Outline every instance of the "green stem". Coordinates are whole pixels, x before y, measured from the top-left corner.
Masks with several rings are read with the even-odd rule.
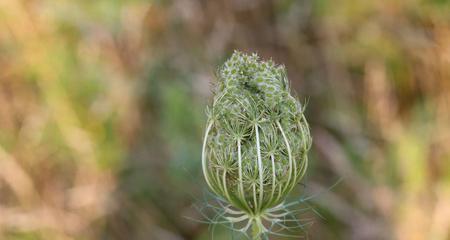
[[[261,240],[261,230],[257,222],[256,221],[255,219],[254,222],[252,224],[252,240]]]

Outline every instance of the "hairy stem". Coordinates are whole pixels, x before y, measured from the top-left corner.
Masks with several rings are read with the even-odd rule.
[[[212,185],[208,171],[207,161],[206,156],[206,148],[207,140],[209,132],[210,131],[213,124],[213,123],[211,120],[206,128],[203,142],[202,151],[202,168],[204,176],[208,186],[209,186],[211,190],[217,194],[218,194],[218,192],[214,186]]]
[[[256,135],[257,153],[257,160],[259,176],[259,182],[260,186],[259,191],[259,210],[261,210],[263,202],[264,185],[263,184],[263,169],[261,155],[260,145],[259,132],[258,125],[255,125]],[[256,205],[255,208],[256,210]]]
[[[279,121],[276,122],[276,123],[279,129],[282,134],[287,150],[289,161],[289,174],[287,182],[285,187],[283,190],[283,192],[287,192],[291,190],[295,185],[295,181],[293,181],[291,182],[292,173],[293,174],[295,178],[297,174],[296,164],[295,161],[293,161],[290,147],[289,142],[281,125]],[[292,186],[290,186],[288,185],[292,184]],[[294,170],[294,174],[293,172]]]
[[[252,226],[252,240],[261,240],[261,231],[260,227],[256,221],[257,220],[254,220]]]
[[[242,203],[242,204],[248,212],[251,212],[252,211],[245,197],[243,183],[243,176],[242,170],[243,168],[242,163],[241,144],[241,139],[238,139],[237,143],[238,149],[238,193],[238,198]]]

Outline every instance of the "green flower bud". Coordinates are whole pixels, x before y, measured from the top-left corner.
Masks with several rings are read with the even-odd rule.
[[[218,71],[218,81],[212,106],[207,110],[208,120],[207,127],[204,139],[202,155],[202,166],[205,179],[211,190],[231,206],[228,210],[231,215],[242,214],[242,217],[229,217],[230,222],[248,221],[247,227],[240,230],[246,231],[252,223],[258,234],[267,231],[261,220],[278,221],[275,212],[280,209],[287,196],[303,177],[307,168],[307,153],[311,145],[311,139],[308,125],[303,114],[304,109],[298,100],[291,96],[285,68],[270,61],[262,61],[256,54],[248,55],[236,51],[224,64]]]

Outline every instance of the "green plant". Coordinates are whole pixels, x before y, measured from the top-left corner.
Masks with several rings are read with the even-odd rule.
[[[236,51],[228,61],[220,68],[212,106],[207,111],[208,119],[202,152],[202,166],[205,179],[210,189],[228,205],[223,205],[226,220],[234,225],[240,223],[244,226],[236,230],[247,233],[252,225],[252,235],[255,240],[271,231],[264,225],[266,221],[269,225],[280,224],[290,213],[285,202],[287,196],[303,177],[307,168],[307,153],[311,145],[311,139],[308,124],[303,113],[304,109],[298,100],[291,96],[289,85],[284,66],[275,65],[273,61],[261,61],[256,54],[249,55]]]

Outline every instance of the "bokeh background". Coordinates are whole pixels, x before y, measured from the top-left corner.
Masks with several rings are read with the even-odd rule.
[[[196,208],[204,203],[206,188],[200,170],[201,140],[205,125],[205,108],[211,100],[211,91],[217,67],[236,49],[246,52],[252,52],[286,65],[292,86],[301,100],[308,103],[306,115],[311,125],[314,141],[310,156],[311,164],[306,177],[293,195],[299,197],[313,196],[309,202],[319,214],[306,214],[315,223],[300,235],[311,239],[376,240],[387,239],[410,240],[450,240],[450,0],[363,0],[254,0],[250,1],[228,0],[124,0],[0,0],[0,240],[59,240],[128,239],[173,240],[230,239],[230,232],[220,227],[215,228],[214,238],[208,225],[190,219],[204,220]]]

